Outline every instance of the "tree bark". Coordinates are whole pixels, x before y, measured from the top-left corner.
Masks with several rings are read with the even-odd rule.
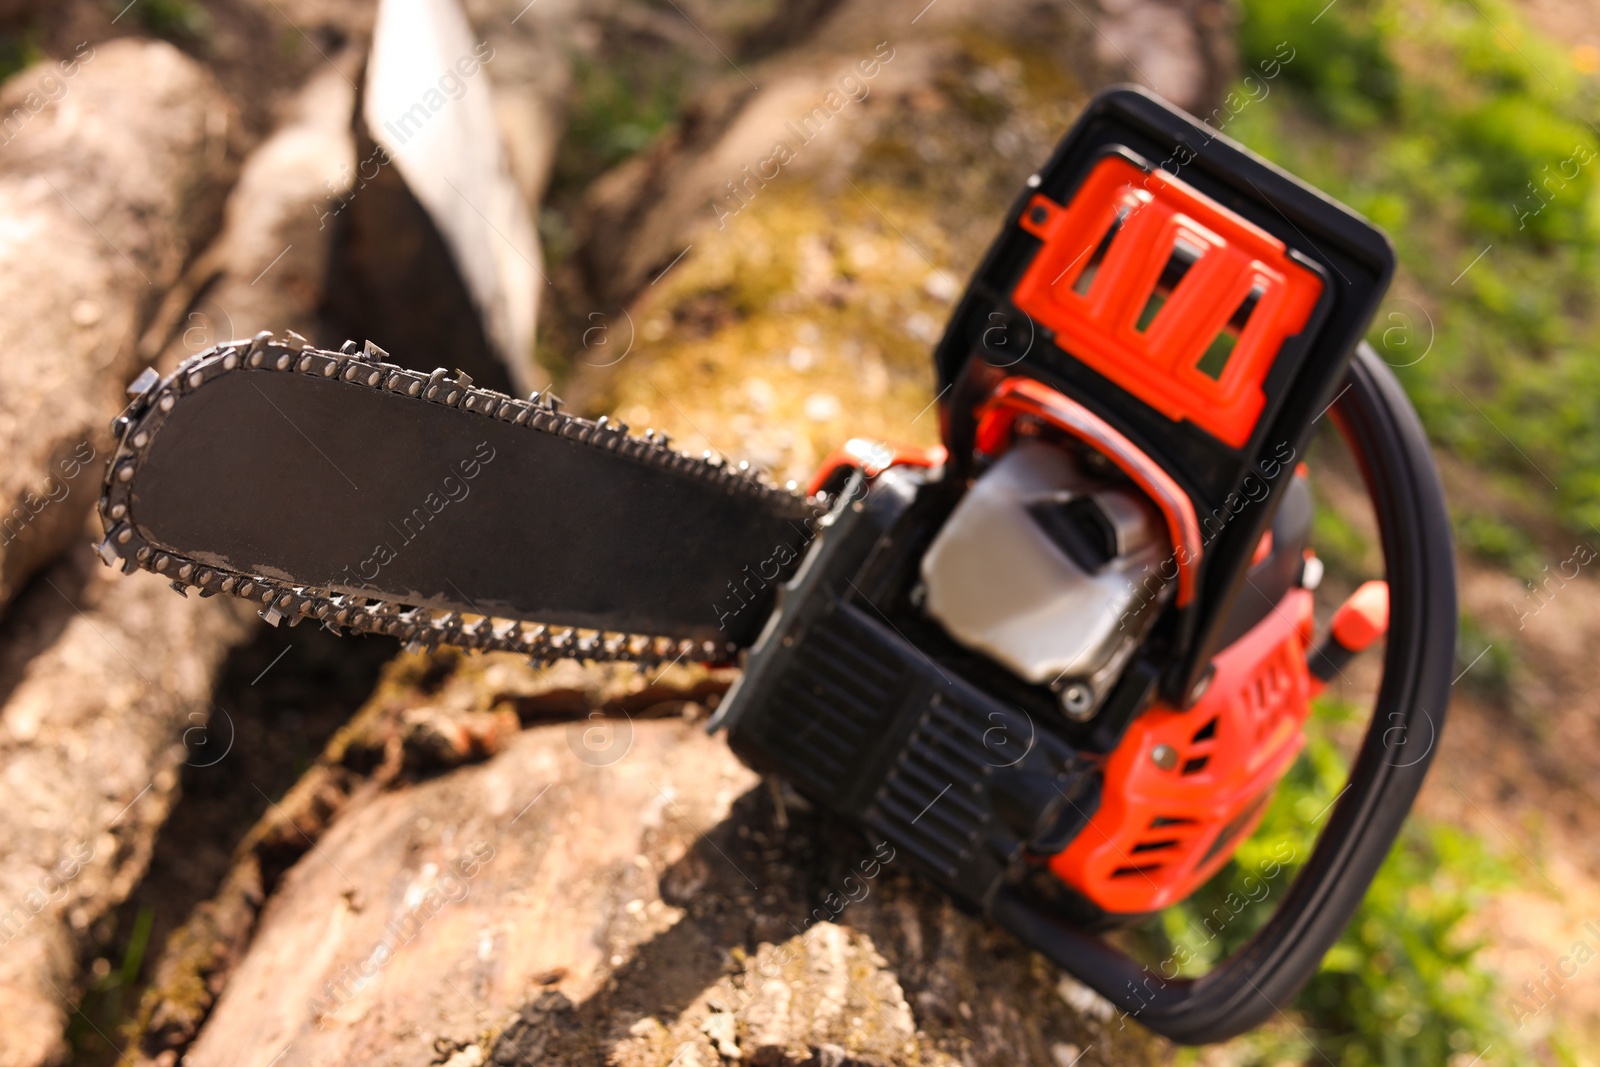
[[[167,374],[183,358],[230,339],[248,338],[262,330],[295,331],[320,343],[338,345],[323,326],[320,311],[326,295],[333,224],[347,198],[354,194],[357,162],[351,126],[355,95],[352,79],[359,69],[359,55],[346,51],[313,77],[289,102],[286,120],[249,154],[227,199],[221,231],[170,293],[140,345],[143,358]]]
[[[121,405],[119,392],[135,370],[136,334],[158,295],[176,279],[193,246],[212,232],[232,168],[229,108],[209,74],[168,44],[127,40],[89,47],[63,60],[46,60],[15,75],[0,92],[0,115],[6,116],[0,162],[0,352],[0,453],[8,460],[0,470],[0,608],[32,574],[78,535],[94,494],[107,440],[105,426]]]
[[[594,709],[602,715],[512,733],[489,761],[422,781],[406,775],[356,786],[324,832],[281,880],[185,1064],[499,1063],[655,1065],[746,1061],[757,1064],[1022,1063],[1129,1063],[1147,1058],[1148,1038],[1068,1007],[1053,970],[1007,936],[961,914],[907,873],[895,853],[790,802],[780,809],[768,787],[703,730],[703,703],[653,700],[673,694],[669,685]],[[520,708],[528,719],[568,709],[555,685],[508,657],[494,656],[453,675],[426,702],[435,715],[448,708]],[[686,677],[676,695],[696,692]]]
[[[7,620],[0,753],[7,774],[0,786],[0,938],[7,945],[0,976],[0,1016],[16,1023],[0,1053],[0,1064],[39,1064],[57,1055],[82,948],[94,941],[93,927],[126,897],[146,869],[157,833],[177,798],[178,771],[183,761],[212,759],[231,736],[220,722],[210,750],[198,748],[210,725],[212,679],[226,654],[253,633],[251,606],[225,598],[180,600],[154,575],[115,576],[84,549],[47,569]],[[319,224],[316,210],[350,178],[352,92],[345,72],[333,69],[316,76],[293,103],[288,122],[250,154],[227,200],[223,230],[170,293],[139,354],[169,371],[181,357],[225,339],[270,326],[316,333],[331,231]],[[118,406],[102,387],[82,395],[53,380],[51,400],[80,402],[99,433]],[[81,280],[64,274],[38,287],[35,300],[76,296]],[[99,458],[72,488],[85,506],[93,500],[104,459]],[[117,312],[129,328],[148,296],[140,292]],[[84,378],[105,385],[121,372],[83,365]],[[182,205],[169,204],[163,217],[176,233]],[[119,78],[133,78],[138,69],[123,64],[104,68]],[[103,62],[121,52],[107,47],[91,62]],[[101,228],[129,225],[114,212]],[[158,66],[170,58],[163,46],[152,53]],[[118,118],[114,112],[94,115],[97,122]]]
[[[1204,119],[1220,103],[1239,74],[1234,32],[1235,10],[1223,0],[1099,0],[1095,7],[1096,30],[1092,54],[1109,81],[1137,81]],[[1215,124],[1225,125],[1225,117]]]
[[[117,576],[85,548],[47,570],[19,601],[6,625],[0,671],[0,883],[0,1015],[5,1021],[5,1040],[0,1042],[0,1067],[36,1067],[58,1056],[76,980],[78,951],[96,922],[124,899],[143,873],[157,832],[174,802],[178,768],[187,759],[202,759],[213,674],[227,652],[245,634],[249,606],[219,598],[184,602],[154,575]]]

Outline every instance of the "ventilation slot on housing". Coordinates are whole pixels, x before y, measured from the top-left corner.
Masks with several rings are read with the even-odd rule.
[[[1199,371],[1214,380],[1219,380],[1227,367],[1233,351],[1260,299],[1266,292],[1264,283],[1257,281],[1222,329],[1213,340],[1196,366]]]
[[[1197,825],[1194,818],[1159,816],[1153,819],[1149,825],[1150,830],[1171,827]]]
[[[1137,843],[1131,851],[1136,854],[1164,851],[1173,849],[1178,847],[1180,843],[1177,839],[1164,839],[1160,840]]]
[[[1113,240],[1120,230],[1130,212],[1128,207],[1124,206],[1119,208],[1110,226],[1092,253],[1088,262],[1073,286],[1073,291],[1081,296],[1087,296],[1101,265],[1107,254]]]
[[[1196,743],[1213,739],[1216,735],[1218,721],[1218,717],[1214,716],[1193,735],[1191,740]]]
[[[1210,756],[1206,755],[1187,759],[1183,765],[1181,774],[1186,776],[1196,774],[1202,771],[1208,765]]]
[[[874,800],[874,826],[935,870],[951,878],[962,865],[971,863],[971,851],[986,826],[990,814],[978,798],[978,787],[988,767],[983,758],[990,723],[976,710],[948,698],[936,697],[929,706],[928,714],[905,744]]]
[[[1111,873],[1111,878],[1120,879],[1137,876],[1147,876],[1163,869],[1165,865],[1160,863],[1141,865],[1133,865],[1118,867]]]
[[[1136,331],[1145,332],[1188,272],[1204,253],[1203,249],[1180,237],[1175,240],[1173,249],[1157,283],[1146,302],[1135,325]]]
[[[769,714],[774,733],[793,754],[793,766],[819,791],[843,791],[853,779],[863,755],[872,752],[886,720],[893,714],[905,683],[904,671],[893,657],[880,652],[873,632],[842,611],[833,627],[819,629],[814,638],[802,646],[799,656],[806,682],[780,688]]]

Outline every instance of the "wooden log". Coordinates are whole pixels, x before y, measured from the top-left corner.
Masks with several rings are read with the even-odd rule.
[[[434,360],[434,365],[459,366],[487,386],[523,394],[549,383],[533,359],[534,327],[544,283],[541,252],[532,221],[536,203],[528,198],[509,167],[496,103],[503,97],[490,72],[528,57],[502,54],[495,44],[516,12],[505,5],[493,12],[494,33],[470,24],[458,0],[381,0],[362,90],[358,151],[361,158],[381,160],[367,193],[354,200],[340,254],[341,268],[352,274],[360,289],[341,298],[342,315],[404,361]],[[549,109],[545,85],[525,85],[505,102],[521,102],[541,116]],[[559,134],[560,124],[543,124],[528,131],[547,155]],[[564,38],[554,35],[541,43],[548,53]],[[558,76],[551,88],[559,98],[566,86]]]
[[[212,675],[228,652],[253,632],[251,607],[228,598],[181,600],[150,574],[121,579],[81,552],[44,574],[42,586],[27,596],[6,631],[10,672],[21,679],[0,712],[0,758],[6,762],[8,788],[27,793],[49,780],[53,803],[47,816],[10,800],[0,810],[0,854],[17,857],[0,892],[0,937],[8,942],[4,981],[22,1026],[11,1063],[41,1063],[58,1044],[82,949],[93,942],[93,929],[142,877],[157,834],[176,798],[177,770],[209,722]],[[286,122],[250,154],[226,203],[224,227],[216,240],[191,264],[141,345],[143,357],[168,369],[183,356],[221,340],[268,328],[294,328],[316,337],[331,230],[320,218],[350,185],[352,170],[350,56],[344,66],[317,74],[291,101]],[[98,469],[85,476],[85,500],[93,495]]]
[[[0,639],[0,874],[0,1018],[6,1021],[0,1056],[2,1067],[32,1067],[55,1060],[72,1003],[78,955],[95,923],[123,900],[144,872],[156,833],[175,799],[179,767],[203,739],[214,672],[229,649],[245,635],[249,607],[223,598],[184,602],[153,574],[123,577],[108,570],[86,548],[53,566],[17,601]]]
[[[1235,37],[1236,9],[1222,0],[1100,0],[1092,9],[1095,27],[1091,55],[1108,81],[1131,81],[1147,86],[1220,129],[1231,115],[1228,109],[1213,117],[1209,112],[1220,105],[1239,74]]]
[[[770,790],[702,728],[703,706],[688,704],[689,716],[627,718],[614,703],[605,717],[533,727],[512,736],[492,759],[433,779],[359,787],[280,883],[185,1064],[497,1063],[664,1065],[845,1063],[1010,1064],[1147,1061],[1151,1040],[1109,1017],[1079,1014],[1062,997],[1082,994],[1009,937],[957,912],[910,875],[889,846],[873,847],[850,830],[790,804],[781,816]],[[434,706],[489,706],[513,684],[539,684],[528,669],[503,660],[492,683],[482,674],[450,680],[429,699]]]
[[[0,351],[0,454],[7,460],[0,468],[0,608],[14,596],[24,581],[78,535],[93,499],[107,443],[106,424],[121,406],[120,390],[136,369],[136,333],[155,300],[177,277],[194,246],[212,233],[231,171],[230,111],[213,80],[200,66],[166,43],[130,40],[82,47],[63,59],[42,61],[11,77],[0,96]]]
[[[632,9],[613,0],[548,0],[532,6],[516,0],[463,0],[463,8],[476,36],[488,44],[496,58],[485,69],[494,88],[493,103],[511,175],[526,204],[534,211],[544,198],[571,101],[573,55],[588,50],[587,39],[594,31],[580,32],[579,25],[600,26]]]
[[[591,294],[603,305],[625,304],[646,291],[684,248],[700,240],[719,240],[749,205],[765,199],[769,186],[791,185],[796,174],[836,174],[884,122],[914,122],[956,83],[973,73],[973,40],[1004,41],[1017,54],[1046,59],[1062,69],[1059,84],[1035,78],[1034,90],[1057,91],[1064,105],[1082,97],[1082,84],[1104,80],[1086,59],[1085,39],[1093,32],[1083,18],[1018,0],[946,0],[931,7],[911,1],[845,0],[833,5],[809,5],[814,25],[788,27],[790,46],[727,76],[688,105],[678,125],[646,150],[601,177],[587,195],[579,224],[581,265]],[[968,162],[975,175],[988,174],[1010,162],[1000,158]],[[924,166],[941,166],[944,160],[928,158]],[[1065,130],[1037,131],[1049,139]],[[998,96],[992,83],[979,94]]]
[[[141,343],[141,356],[168,374],[179,360],[226,340],[251,337],[260,330],[271,330],[277,337],[290,329],[330,347],[341,343],[324,326],[320,312],[327,293],[330,251],[338,217],[357,189],[360,177],[351,127],[359,56],[349,51],[335,57],[288,101],[285,121],[248,155],[227,198],[222,229],[170,293]]]
[[[586,715],[654,716],[679,714],[689,703],[715,698],[726,690],[732,673],[674,666],[648,681],[630,669],[588,670],[567,661],[533,673],[508,656],[466,657],[447,648],[428,656],[403,655],[390,664],[373,695],[352,720],[332,738],[312,768],[281,798],[273,802],[237,848],[234,861],[218,890],[166,941],[135,1019],[133,1051],[140,1063],[169,1064],[190,1045],[250,941],[260,907],[289,867],[310,851],[356,793],[393,787],[488,757],[502,749],[519,724],[581,719],[577,742],[605,737],[606,723],[590,734]]]
[[[580,221],[580,260],[590,292],[601,305],[627,303],[699,235],[726,229],[745,204],[759,199],[774,175],[832,167],[841,147],[866,138],[833,130],[833,126],[869,125],[875,117],[933,107],[930,88],[961,75],[948,64],[978,37],[1007,40],[1016,55],[1043,54],[1059,65],[1070,87],[1030,77],[1034,90],[1057,90],[1064,101],[1080,97],[1083,90],[1122,81],[1143,83],[1204,116],[1220,102],[1237,71],[1231,8],[1217,0],[1106,0],[1054,11],[1024,2],[915,4],[848,0],[834,5],[806,5],[812,25],[781,19],[790,46],[733,75],[691,103],[672,132],[595,183]],[[867,95],[855,102],[839,86],[854,64],[873,58],[881,41],[894,60],[873,65]],[[1043,135],[1036,166],[1065,127],[1021,132],[1022,137]],[[828,106],[826,136],[812,116]],[[1004,163],[974,166],[979,173]],[[916,31],[904,32],[916,15]],[[992,87],[977,92],[994,98]]]

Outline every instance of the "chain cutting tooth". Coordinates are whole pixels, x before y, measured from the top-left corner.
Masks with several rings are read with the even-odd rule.
[[[260,367],[266,359],[266,347],[272,337],[270,331],[263,330],[257,333],[250,342],[247,353],[246,362],[252,368]]]

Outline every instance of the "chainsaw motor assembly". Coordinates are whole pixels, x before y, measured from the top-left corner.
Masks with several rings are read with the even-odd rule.
[[[1389,641],[1383,702],[1411,683],[1437,721],[1444,708],[1455,607],[1449,553],[1419,554],[1418,536],[1449,544],[1438,483],[1413,413],[1370,349],[1351,355],[1393,268],[1387,242],[1365,222],[1144,94],[1130,89],[1099,97],[1022,197],[939,345],[945,446],[931,455],[858,441],[839,453],[813,486],[836,504],[715,719],[743,759],[891,843],[964,905],[1004,925],[1154,1030],[1188,1043],[1225,1039],[1263,1020],[1312,973],[1386,852],[1399,819],[1373,804],[1415,793],[1426,759],[1384,757],[1381,728],[1372,734],[1328,831],[1266,929],[1239,955],[1199,980],[1140,965],[1094,934],[1179,902],[1219,871],[1255,826],[1302,745],[1312,697],[1389,627],[1391,589],[1407,623]],[[1360,587],[1318,641],[1312,597],[1324,571],[1310,544],[1312,506],[1303,456],[1316,420],[1330,411],[1365,469],[1384,530],[1388,579]],[[1396,483],[1415,495],[1386,509]]]
[[[1058,694],[1064,713],[1075,722],[1089,719],[1172,589],[1158,569],[1172,549],[1158,509],[1136,488],[1091,467],[1106,464],[1101,454],[1033,440],[1012,447],[975,481],[931,543],[920,564],[925,611],[957,642],[992,659],[1026,682],[1046,685]]]

